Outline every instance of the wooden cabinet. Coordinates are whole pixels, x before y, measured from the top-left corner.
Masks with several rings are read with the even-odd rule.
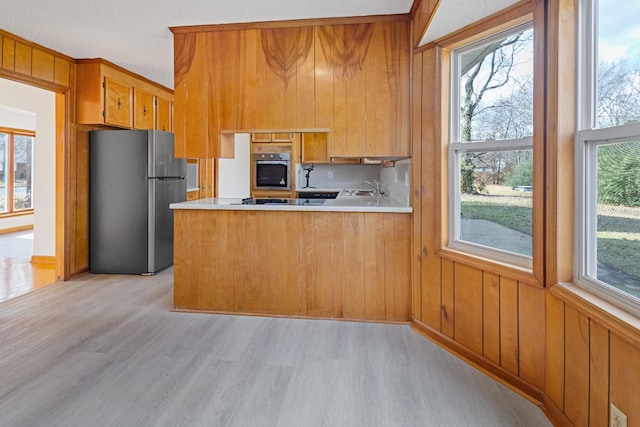
[[[175,103],[177,152],[180,157],[221,157],[220,132],[229,131],[283,129],[329,129],[327,144],[328,157],[397,157],[409,155],[409,102],[410,24],[407,19],[394,17],[387,21],[359,24],[225,30],[213,25],[214,32],[201,27],[196,31],[190,28],[174,28]],[[270,140],[257,140],[253,142],[272,142],[280,135],[266,132],[258,135]]]
[[[410,57],[409,24],[404,21],[383,22],[327,26],[318,26],[315,31],[316,59],[315,73],[316,83],[316,126],[330,128],[328,147],[330,157],[405,156],[410,155],[409,130],[409,61]]]
[[[110,78],[104,78],[105,103],[104,116],[104,124],[120,127],[131,128],[131,122],[132,88],[127,85]]]
[[[134,94],[134,120],[133,127],[136,129],[141,129],[145,130],[154,128],[155,106],[155,97],[153,94],[138,88],[134,88],[133,92]]]
[[[172,132],[173,130],[171,116],[172,118],[172,108],[173,104],[172,101],[167,98],[160,96],[156,96],[156,122],[155,129],[163,131]]]
[[[411,319],[411,214],[396,213],[256,211],[200,210],[182,209],[174,211],[176,227],[174,277],[174,307],[178,309],[329,318],[405,322]]]
[[[171,90],[101,59],[82,59],[77,61],[77,84],[76,111],[78,124],[97,125],[104,125],[128,129],[155,129],[160,122],[168,130],[172,129],[170,112],[173,95]],[[156,109],[156,98],[163,100],[162,109]],[[156,116],[157,111],[162,111],[162,120]]]
[[[302,133],[301,154],[301,163],[328,163],[327,140],[327,133]]]

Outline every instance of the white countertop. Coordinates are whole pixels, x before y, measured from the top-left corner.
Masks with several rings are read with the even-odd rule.
[[[411,213],[413,208],[402,204],[391,197],[359,196],[340,196],[335,199],[328,199],[321,205],[304,205],[274,204],[242,205],[242,199],[228,198],[208,198],[178,203],[172,203],[169,207],[173,209],[228,210],[252,210],[275,211],[291,211],[352,212],[377,212],[400,213]],[[308,199],[316,201],[319,199]]]

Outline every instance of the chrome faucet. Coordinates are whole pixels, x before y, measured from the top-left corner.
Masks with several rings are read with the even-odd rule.
[[[373,178],[372,182],[367,180],[363,181],[362,185],[363,184],[366,184],[373,188],[376,192],[377,197],[378,196],[382,196],[384,193],[385,192],[381,191],[381,187],[380,182],[374,179]]]

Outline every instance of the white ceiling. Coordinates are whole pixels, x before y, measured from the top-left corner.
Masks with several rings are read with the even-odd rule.
[[[187,0],[180,1],[171,0],[7,0],[0,6],[0,28],[28,40],[75,58],[102,58],[173,89],[173,37],[168,27],[179,26],[334,17],[397,14],[409,13],[413,0]],[[476,0],[443,0],[433,25],[434,31],[428,31],[423,43],[437,38],[478,19],[515,1],[509,0],[480,1]]]

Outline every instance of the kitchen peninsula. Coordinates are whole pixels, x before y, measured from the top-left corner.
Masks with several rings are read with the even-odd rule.
[[[253,314],[258,315],[406,322],[411,319],[411,267],[410,256],[411,208],[386,197],[340,197],[330,200],[292,199],[266,204],[242,204],[242,199],[204,199],[172,204],[175,216],[174,295],[174,309],[180,311]]]

